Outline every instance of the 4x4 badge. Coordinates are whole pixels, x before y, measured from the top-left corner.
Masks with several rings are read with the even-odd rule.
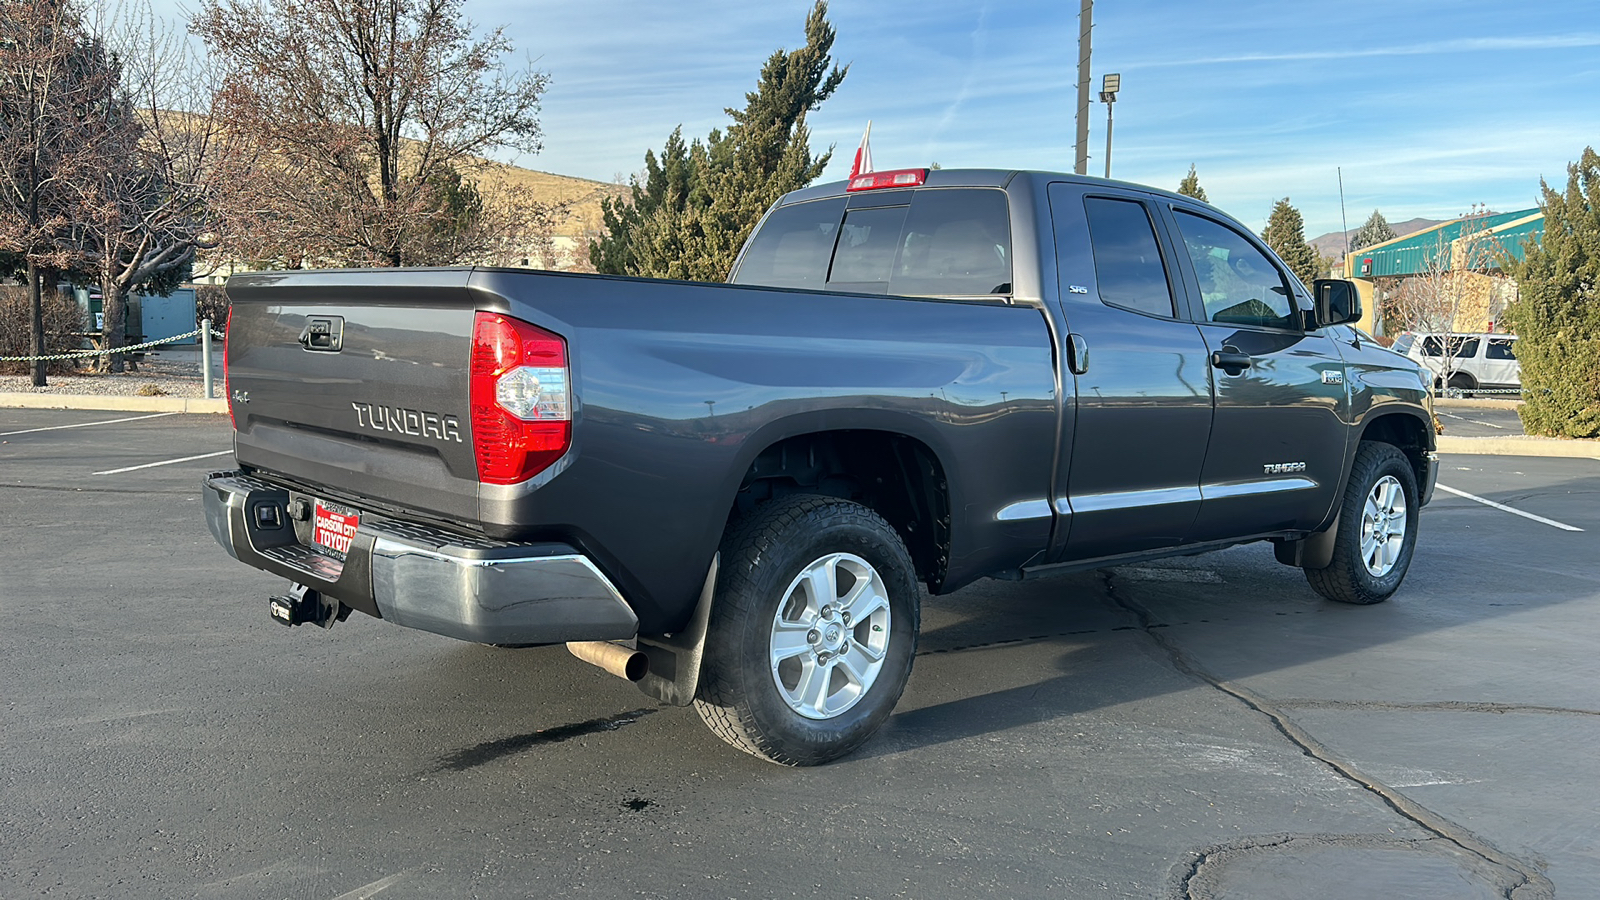
[[[1344,376],[1342,372],[1335,370],[1324,370],[1321,374],[1321,380],[1323,384],[1334,385],[1344,383]]]

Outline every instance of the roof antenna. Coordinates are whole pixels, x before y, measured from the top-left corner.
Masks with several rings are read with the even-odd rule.
[[[1342,167],[1336,167],[1336,172],[1338,176],[1338,180],[1341,203],[1341,222],[1344,230],[1343,233],[1346,261],[1348,266],[1348,259],[1350,252],[1350,235],[1345,210],[1344,194],[1342,184]],[[1347,270],[1345,277],[1349,277],[1350,273]]]

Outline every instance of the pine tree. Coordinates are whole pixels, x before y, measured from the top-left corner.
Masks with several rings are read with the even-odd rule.
[[[1394,239],[1397,235],[1381,213],[1376,208],[1371,215],[1352,237],[1349,245],[1352,252],[1390,240]]]
[[[1209,202],[1205,191],[1199,183],[1195,165],[1192,163],[1188,173],[1181,181],[1176,193],[1205,202]]]
[[[1317,276],[1320,264],[1320,257],[1304,238],[1302,214],[1285,197],[1275,203],[1262,237],[1308,289]]]
[[[679,129],[673,132],[660,156],[648,151],[643,179],[633,178],[628,199],[603,203],[606,234],[590,244],[590,259],[599,272],[708,281],[725,279],[739,250],[767,208],[784,193],[806,186],[819,177],[831,157],[832,149],[818,157],[811,154],[806,116],[835,92],[848,71],[835,65],[829,53],[836,33],[827,20],[826,0],[818,0],[806,20],[806,45],[794,51],[778,50],[764,64],[756,90],[747,94],[744,110],[726,109],[733,123],[685,146]]]
[[[1522,376],[1523,402],[1519,410],[1527,433],[1578,438],[1600,437],[1600,157],[1590,146],[1570,168],[1566,190],[1559,193],[1541,180],[1544,231],[1541,241],[1527,245],[1524,259],[1508,267],[1518,283],[1519,299],[1507,309],[1506,316],[1520,338],[1515,348]]]

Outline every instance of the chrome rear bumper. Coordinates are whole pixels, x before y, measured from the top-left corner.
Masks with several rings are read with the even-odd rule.
[[[220,545],[239,561],[305,585],[352,608],[410,627],[473,642],[513,644],[628,639],[637,634],[638,618],[608,578],[588,558],[570,545],[553,542],[521,544],[477,538],[364,512],[344,561],[312,548],[309,523],[292,521],[287,510],[300,494],[238,471],[208,475],[203,490],[208,527]]]

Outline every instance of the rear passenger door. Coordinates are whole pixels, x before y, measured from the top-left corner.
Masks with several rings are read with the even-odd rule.
[[[1326,330],[1305,331],[1302,310],[1311,308],[1306,290],[1255,238],[1233,223],[1199,210],[1169,204],[1166,208],[1178,244],[1193,315],[1209,352],[1208,368],[1214,381],[1215,415],[1200,481],[1202,501],[1191,539],[1204,542],[1316,527],[1330,508],[1343,472],[1350,430],[1346,423],[1348,406],[1343,359]]]
[[[1479,380],[1481,384],[1502,387],[1520,387],[1520,367],[1515,355],[1515,339],[1508,337],[1489,337],[1487,341],[1484,359],[1482,363],[1482,374]]]
[[[1212,421],[1212,390],[1204,340],[1184,311],[1178,269],[1146,194],[1089,189],[1087,185],[1057,183],[1049,185],[1049,203],[1054,224],[1061,307],[1069,333],[1063,337],[1062,357],[1074,364],[1076,415],[1069,452],[1063,453],[1057,468],[1055,506],[1061,517],[1053,559],[1061,562],[1170,547],[1186,541],[1201,505],[1200,478]]]

